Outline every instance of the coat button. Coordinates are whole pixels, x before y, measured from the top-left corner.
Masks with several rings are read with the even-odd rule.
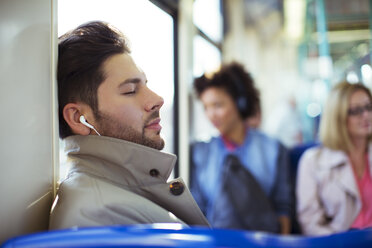
[[[151,169],[149,173],[152,177],[157,177],[159,175],[159,171],[156,169]]]
[[[183,193],[184,189],[184,185],[180,182],[176,181],[176,182],[171,183],[169,187],[170,187],[170,192],[174,195],[179,195]]]

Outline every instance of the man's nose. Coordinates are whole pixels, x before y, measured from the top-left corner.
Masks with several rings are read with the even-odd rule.
[[[145,110],[147,111],[151,111],[158,110],[161,108],[164,103],[164,99],[160,96],[156,94],[156,93],[149,89],[148,88],[149,93],[148,96],[148,100],[145,106]]]

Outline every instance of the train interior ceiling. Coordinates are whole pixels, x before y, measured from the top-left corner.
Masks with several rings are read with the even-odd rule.
[[[274,135],[279,135],[280,123],[286,109],[284,104],[294,105],[299,116],[302,136],[296,141],[284,141],[289,147],[299,142],[310,142],[317,139],[317,127],[320,115],[329,90],[333,85],[343,80],[351,82],[362,82],[371,88],[370,45],[370,1],[366,0],[349,1],[345,0],[304,1],[290,0],[285,1],[275,0],[264,1],[244,0],[241,6],[234,5],[235,1],[231,1],[226,17],[229,24],[224,38],[223,61],[241,60],[247,68],[253,75],[261,94],[263,109],[263,121],[261,128]],[[239,9],[244,9],[240,21],[235,20]],[[242,27],[231,27],[234,22],[240,22]]]
[[[64,168],[63,142],[59,141],[56,70],[58,36],[87,21],[100,19],[111,23],[119,28],[129,38],[133,57],[146,73],[150,87],[165,99],[161,114],[162,118],[163,134],[166,144],[164,151],[174,153],[179,157],[173,176],[182,176],[187,181],[189,177],[189,143],[195,140],[206,140],[217,133],[205,116],[203,108],[197,99],[192,86],[193,79],[206,72],[210,73],[218,69],[221,64],[236,61],[242,63],[251,74],[260,93],[262,116],[259,128],[280,140],[289,147],[316,141],[318,124],[328,92],[333,85],[343,80],[353,83],[360,82],[372,88],[372,70],[370,65],[371,47],[371,0],[150,0],[91,0],[87,9],[87,2],[82,0],[28,0],[10,1],[0,1],[0,73],[2,77],[0,87],[1,121],[0,152],[2,158],[0,184],[1,208],[0,213],[0,243],[11,237],[47,229],[50,206],[56,193],[56,187],[68,168]]]

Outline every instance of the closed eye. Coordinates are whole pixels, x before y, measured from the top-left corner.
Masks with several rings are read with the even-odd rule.
[[[122,95],[131,95],[136,93],[136,91],[135,90],[131,91],[122,93]]]
[[[121,88],[122,95],[133,95],[137,92],[138,88],[138,83],[128,83],[124,84]]]

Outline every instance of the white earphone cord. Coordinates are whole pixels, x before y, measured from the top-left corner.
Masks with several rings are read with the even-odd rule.
[[[99,132],[92,126],[92,128],[96,133],[98,136],[101,136]]]

